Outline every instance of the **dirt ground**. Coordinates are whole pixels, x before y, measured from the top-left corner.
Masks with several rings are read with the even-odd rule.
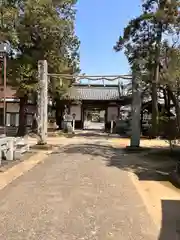
[[[128,171],[135,186],[144,201],[149,213],[158,227],[163,233],[162,239],[180,239],[180,236],[176,238],[172,238],[175,232],[179,231],[180,227],[180,210],[180,190],[171,184],[169,176],[169,173],[175,170],[176,162],[179,158],[180,153],[178,147],[173,154],[169,152],[169,147],[168,142],[161,140],[141,140],[141,147],[149,148],[149,152],[148,150],[137,153],[132,153],[124,151],[123,160],[121,163],[118,160],[111,163],[111,164],[127,171]],[[129,145],[129,139],[112,139],[111,142],[114,147],[118,149]]]
[[[120,160],[125,166],[122,150],[114,148],[110,143],[106,136],[97,138],[83,137],[62,140],[67,143],[61,146],[55,151],[48,155],[45,160],[39,161],[40,155],[30,161],[21,163],[21,169],[15,169],[19,177],[0,191],[0,239],[13,240],[48,240],[115,240],[119,239],[126,240],[163,240],[159,237],[159,233],[148,212],[141,197],[132,181],[128,171],[111,166],[111,161]],[[3,175],[7,177],[8,173]],[[25,169],[27,171],[22,174]]]
[[[134,218],[138,224],[139,218],[139,212],[135,210],[140,205],[140,200],[136,194],[135,188],[141,197],[149,215],[159,230],[159,238],[152,237],[152,239],[164,240],[175,239],[180,239],[179,235],[180,225],[180,190],[174,187],[169,181],[169,174],[175,167],[178,154],[172,156],[168,151],[169,143],[163,140],[141,140],[141,146],[148,149],[137,153],[127,152],[124,147],[129,145],[129,139],[123,138],[119,138],[119,136],[113,135],[80,132],[71,138],[61,137],[54,137],[48,138],[48,144],[52,144],[60,147],[60,150],[54,153],[43,167],[40,164],[37,168],[15,182],[8,189],[6,195],[7,201],[3,203],[10,206],[15,210],[19,210],[17,214],[22,211],[21,204],[24,198],[28,198],[31,194],[27,194],[27,186],[32,185],[32,189],[37,189],[32,199],[32,203],[36,202],[36,196],[41,186],[44,188],[44,178],[47,179],[49,186],[47,194],[56,181],[58,190],[55,195],[60,194],[63,186],[61,176],[65,176],[64,182],[63,195],[68,190],[69,195],[74,188],[74,183],[78,189],[81,182],[81,174],[84,178],[84,166],[89,176],[90,181],[95,178],[99,181],[93,185],[96,189],[104,178],[108,185],[112,176],[112,183],[110,188],[104,188],[107,195],[102,195],[100,203],[107,200],[112,187],[115,186],[115,190],[111,193],[111,204],[113,199],[112,196],[117,194],[118,208],[112,206],[114,214],[117,212],[117,219],[121,218],[122,211],[120,205],[126,206],[128,201],[128,207],[123,208],[126,213],[125,215],[131,216],[132,212],[135,211]],[[148,237],[144,238],[140,238],[136,232],[139,226],[130,233],[136,233],[135,237],[128,235],[129,228],[123,232],[125,237],[121,239],[148,239]],[[13,233],[17,239],[24,239],[26,232],[18,234],[15,227]],[[4,217],[6,224],[14,223],[8,219],[11,216],[16,217],[9,212],[9,216]],[[59,208],[58,200],[56,206],[60,214],[63,208]],[[10,197],[11,193],[17,200],[17,207],[12,197]],[[32,145],[36,143],[36,139],[29,139]],[[39,210],[43,205],[41,199],[39,199]],[[17,189],[22,194],[21,198],[16,194]],[[76,226],[76,214],[74,213],[75,220],[72,226]],[[86,198],[90,196],[88,186]],[[137,206],[133,203],[134,199],[137,199]],[[114,240],[119,235],[114,234]],[[145,210],[143,210],[143,215],[148,218],[145,214]],[[148,225],[148,223],[144,225],[144,230]],[[50,171],[53,177],[49,178]],[[34,178],[36,172],[37,182]],[[83,165],[83,171],[81,171],[81,165]],[[73,169],[68,173],[67,169]],[[103,176],[99,177],[103,170]],[[54,179],[54,173],[58,174]],[[78,198],[78,204],[82,199]],[[30,215],[29,221],[33,220]],[[3,234],[7,237],[8,232]],[[102,238],[104,240],[104,233],[103,231]],[[115,177],[117,183],[114,185]],[[41,171],[42,176],[38,177]],[[74,176],[77,181],[71,178]],[[125,188],[126,183],[130,184]],[[3,207],[2,212],[6,213]],[[56,217],[56,210],[53,216]],[[69,239],[64,235],[64,239]],[[91,237],[86,239],[96,239]],[[18,221],[23,220],[19,217]],[[34,226],[37,232],[37,226]],[[10,240],[15,238],[6,238]],[[68,179],[73,180],[71,183]],[[97,214],[94,218],[98,218]],[[8,226],[12,229],[12,225]],[[112,204],[107,205],[111,207]],[[56,233],[59,234],[58,229]]]

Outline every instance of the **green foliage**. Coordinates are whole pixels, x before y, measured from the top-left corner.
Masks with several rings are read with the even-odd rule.
[[[26,94],[30,92],[34,92],[36,90],[37,80],[37,61],[45,59],[48,61],[48,72],[53,73],[68,73],[70,74],[79,71],[79,41],[75,33],[74,24],[76,10],[75,9],[76,0],[15,0],[13,1],[7,1],[0,7],[1,15],[0,14],[1,25],[0,29],[1,35],[1,41],[7,41],[11,44],[12,52],[8,60],[8,79],[10,83],[18,87],[18,92]],[[50,84],[50,93],[55,94],[61,92],[61,88],[66,88],[69,82],[62,79],[62,81],[58,78],[53,79],[54,84]]]
[[[140,65],[144,64],[144,68],[149,70],[155,62],[155,53],[157,50],[156,46],[159,39],[161,42],[162,34],[173,33],[177,33],[179,29],[179,0],[174,0],[170,1],[166,0],[144,0],[142,6],[142,14],[138,17],[129,21],[128,25],[124,29],[123,35],[119,37],[119,39],[114,47],[115,51],[120,51],[124,49],[127,57],[131,66],[132,66],[133,62],[138,59]]]
[[[158,75],[160,62],[165,59],[166,51],[163,50],[167,44],[167,42],[162,42],[162,38],[168,35],[168,40],[172,40],[174,37],[179,35],[180,17],[179,12],[179,8],[180,0],[144,0],[142,6],[142,12],[139,17],[133,19],[129,21],[128,25],[124,29],[123,34],[119,38],[114,48],[116,52],[124,50],[129,62],[132,69],[134,64],[140,67],[135,69],[141,72],[142,84],[143,88],[146,93],[148,88],[151,93],[151,87],[153,80],[157,84],[159,84],[160,77],[159,73]],[[168,80],[171,74],[171,81],[176,76],[172,77],[172,73],[175,74],[174,67],[173,65],[175,64],[174,58],[171,52],[171,60],[169,60],[169,64],[172,65],[168,67],[169,75]],[[168,73],[167,72],[167,68],[164,72]]]
[[[176,90],[178,84],[180,84],[180,46],[170,46],[170,44],[166,41],[162,43],[161,50],[161,60],[160,79],[160,84],[166,86],[167,84],[170,85],[173,90]]]
[[[130,20],[128,24],[124,29],[123,35],[119,37],[119,39],[114,47],[115,51],[119,51],[124,50],[130,64],[131,68],[133,72],[138,72],[138,76],[142,75],[141,76],[142,87],[145,93],[147,90],[147,85],[152,99],[152,124],[153,134],[155,137],[157,133],[158,117],[158,108],[157,103],[158,95],[157,97],[158,88],[162,82],[162,76],[166,76],[166,80],[163,84],[170,84],[170,74],[173,73],[173,77],[171,74],[171,82],[176,80],[175,74],[179,72],[174,68],[177,68],[177,61],[171,60],[168,59],[169,67],[165,69],[163,66],[163,74],[161,74],[161,79],[159,74],[160,68],[160,64],[162,61],[162,59],[166,59],[166,50],[164,53],[165,44],[162,40],[165,35],[168,35],[169,41],[171,37],[179,34],[180,18],[179,12],[180,0],[144,0],[142,4],[142,12],[140,16],[134,19]],[[173,58],[172,51],[169,55],[169,58]],[[139,66],[135,68],[134,66]]]

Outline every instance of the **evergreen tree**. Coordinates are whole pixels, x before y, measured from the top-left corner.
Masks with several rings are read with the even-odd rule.
[[[26,121],[25,107],[27,102],[28,96],[36,93],[37,85],[37,66],[38,60],[46,59],[48,62],[48,72],[53,73],[67,73],[71,74],[77,72],[79,69],[79,41],[75,33],[74,25],[76,10],[75,8],[76,0],[16,0],[12,1],[4,1],[0,8],[1,16],[0,15],[1,25],[0,29],[1,37],[0,41],[6,41],[10,43],[12,50],[8,60],[8,79],[11,85],[17,86],[17,94],[20,98],[20,108],[19,135],[24,135],[25,131]],[[53,98],[66,90],[71,81],[64,80],[57,77],[50,80],[49,91]]]
[[[157,136],[158,118],[157,86],[158,88],[160,75],[159,76],[160,68],[160,51],[162,43],[163,37],[166,34],[178,34],[179,30],[179,0],[144,0],[142,4],[142,14],[138,17],[130,21],[124,29],[123,35],[119,37],[119,39],[114,48],[116,51],[120,51],[124,49],[129,61],[131,66],[133,66],[133,62],[138,60],[142,70],[143,74],[146,73],[147,77],[146,78],[150,84],[151,88],[152,104],[152,136]]]

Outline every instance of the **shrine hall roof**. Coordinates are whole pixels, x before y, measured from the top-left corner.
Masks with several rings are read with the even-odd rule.
[[[65,99],[76,100],[119,100],[120,98],[120,93],[119,86],[117,85],[105,85],[107,86],[101,85],[84,85],[80,84],[82,85],[74,85],[70,88],[68,90],[64,97]]]

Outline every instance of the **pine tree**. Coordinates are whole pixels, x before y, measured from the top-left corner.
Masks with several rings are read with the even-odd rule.
[[[170,33],[175,35],[179,30],[179,0],[144,0],[142,6],[142,14],[138,17],[130,21],[129,24],[125,27],[123,35],[119,37],[119,39],[114,48],[116,51],[120,51],[124,49],[129,61],[131,66],[133,66],[133,62],[138,60],[139,64],[144,65],[140,69],[147,74],[149,78],[149,82],[151,86],[152,106],[152,136],[157,136],[158,126],[158,110],[157,93],[157,89],[159,82],[160,51],[163,38],[164,34]]]

